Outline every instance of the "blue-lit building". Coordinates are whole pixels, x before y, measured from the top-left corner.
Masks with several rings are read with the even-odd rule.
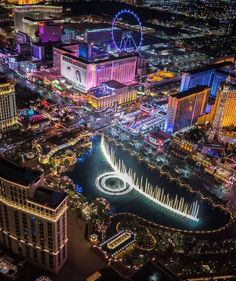
[[[182,77],[180,91],[186,91],[190,89],[199,85],[211,87],[210,93],[211,98],[212,97],[216,97],[220,84],[225,81],[227,77],[232,71],[234,67],[234,65],[230,62],[222,62],[224,63],[220,63],[208,66],[203,68],[190,71],[182,73]]]
[[[199,85],[202,85],[210,87],[212,83],[214,76],[216,70],[215,69],[211,67],[206,67],[208,68],[203,68],[195,70],[194,70],[188,72],[184,72],[182,75],[181,85],[180,90],[181,92],[186,91],[190,89]]]
[[[219,89],[219,86],[224,82],[225,82],[229,74],[229,72],[221,71],[216,71],[214,75],[213,80],[211,86],[211,90],[210,94],[212,97],[216,97],[217,93]]]

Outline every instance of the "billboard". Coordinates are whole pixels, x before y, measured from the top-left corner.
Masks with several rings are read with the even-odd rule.
[[[67,57],[62,56],[61,73],[61,75],[65,78],[70,82],[78,87],[81,91],[85,91],[86,89],[86,75],[87,77],[86,65],[81,64],[81,63]]]

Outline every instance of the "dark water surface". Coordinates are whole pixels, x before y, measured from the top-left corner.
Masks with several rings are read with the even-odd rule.
[[[94,143],[92,152],[80,159],[74,167],[68,172],[68,176],[77,184],[82,187],[83,193],[89,201],[99,197],[103,197],[109,200],[114,212],[130,212],[156,223],[176,228],[192,230],[208,230],[220,228],[228,222],[229,218],[221,209],[217,208],[213,209],[211,204],[206,201],[201,201],[196,195],[191,193],[184,189],[182,189],[174,182],[170,182],[167,177],[160,175],[157,171],[150,170],[147,165],[133,157],[119,147],[111,144],[115,152],[116,156],[123,160],[126,166],[129,167],[136,172],[137,176],[147,178],[151,184],[164,188],[166,193],[168,192],[171,198],[174,198],[176,194],[185,198],[186,202],[191,203],[198,200],[200,204],[199,216],[200,220],[198,223],[194,223],[170,212],[160,207],[137,192],[133,190],[127,194],[122,196],[112,196],[104,194],[97,189],[95,185],[96,177],[105,172],[112,171],[112,169],[106,161],[100,149],[100,140],[94,141]]]

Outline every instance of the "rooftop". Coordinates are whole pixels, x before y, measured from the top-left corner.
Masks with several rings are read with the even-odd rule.
[[[233,73],[229,71],[223,70],[218,70],[217,73],[220,73],[226,76],[228,76],[230,73],[230,77],[234,79],[236,78],[236,73],[233,72]]]
[[[15,8],[23,8],[27,9],[32,8],[61,8],[62,10],[63,6],[59,3],[55,3],[51,4],[50,2],[50,4],[48,3],[42,4],[42,2],[38,3],[29,5],[21,4],[23,5],[15,5]]]
[[[50,147],[52,145],[60,145],[66,143],[69,139],[74,138],[85,132],[83,129],[79,128],[79,129],[72,130],[68,132],[65,132],[56,136],[53,136],[47,139],[47,142],[44,144],[48,145],[49,143]]]
[[[26,186],[30,185],[31,184],[39,179],[42,173],[41,171],[30,169],[16,164],[3,157],[0,157],[0,177],[6,180],[19,184]]]
[[[108,54],[106,58],[103,58],[95,60],[89,60],[79,57],[75,57],[74,55],[68,54],[64,54],[63,56],[76,60],[85,64],[92,64],[90,63],[99,64],[104,62],[108,62],[118,60],[125,59],[136,58],[136,55],[130,55],[132,54],[119,56],[116,57]]]
[[[150,132],[149,135],[154,138],[159,138],[165,140],[170,139],[171,137],[171,135],[163,131],[153,131],[155,132]]]
[[[53,18],[47,19],[42,19],[44,18],[40,19],[36,19],[31,17],[24,17],[23,21],[24,20],[36,23],[42,22],[49,23],[58,23],[62,22],[62,19]]]
[[[116,89],[121,89],[127,86],[115,80],[111,80],[103,83],[109,87],[109,88]]]
[[[203,91],[209,88],[207,87],[209,86],[205,86],[199,85],[198,86],[191,88],[185,91],[180,92],[173,95],[171,96],[173,97],[177,97],[175,98],[179,99],[195,94]]]
[[[10,80],[4,76],[0,76],[0,85],[3,84],[8,83],[12,80]]]
[[[215,64],[207,65],[203,67],[195,69],[188,71],[187,72],[187,73],[194,74],[201,72],[203,72],[215,69],[219,69],[225,66],[233,65],[232,64],[232,62],[227,62],[227,61],[225,62],[217,63]]]
[[[34,196],[33,197],[33,201],[37,202],[44,205],[45,206],[55,209],[59,206],[62,201],[67,197],[67,193],[63,192],[56,191],[45,187],[39,187],[35,192]]]
[[[101,98],[118,94],[121,92],[116,90],[120,90],[126,88],[127,86],[119,82],[114,80],[110,80],[110,81],[105,82],[96,87],[91,89],[90,92],[91,95],[97,98]]]
[[[64,44],[59,46],[55,46],[54,49],[56,49],[64,51],[68,53],[72,53],[72,55],[75,51],[70,49],[71,46],[76,46],[80,47],[79,46],[78,42],[74,42],[72,43]]]

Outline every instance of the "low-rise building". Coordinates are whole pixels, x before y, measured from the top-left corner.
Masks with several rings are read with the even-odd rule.
[[[172,146],[176,148],[185,152],[191,153],[196,149],[197,145],[197,144],[192,141],[191,141],[188,139],[178,135],[176,135],[172,140]]]
[[[112,107],[116,105],[122,105],[133,101],[137,99],[137,94],[136,90],[131,87],[114,80],[112,80],[103,83],[99,86],[91,89],[88,94],[89,96],[89,101],[92,107],[96,108],[100,108],[104,107],[107,108]]]
[[[148,143],[155,147],[155,148],[164,146],[164,144],[170,140],[171,136],[171,135],[163,131],[162,131],[158,130],[160,131],[151,132],[147,135],[146,140]]]

